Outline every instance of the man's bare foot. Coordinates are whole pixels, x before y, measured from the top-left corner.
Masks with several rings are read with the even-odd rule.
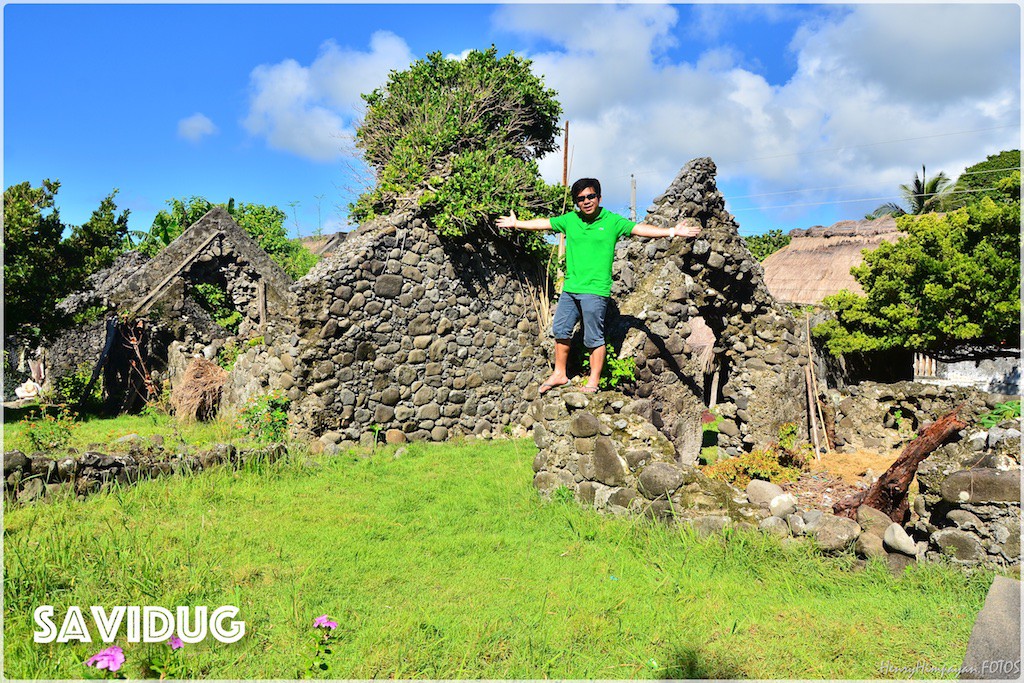
[[[541,384],[538,390],[538,394],[542,395],[553,388],[564,385],[568,383],[568,378],[564,376],[559,377],[553,375],[546,380],[543,384]]]
[[[597,393],[600,387],[595,386],[585,385],[579,390],[583,393]]]

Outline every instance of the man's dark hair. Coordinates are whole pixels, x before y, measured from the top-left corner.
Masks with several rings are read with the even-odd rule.
[[[601,197],[601,186],[599,180],[592,178],[580,178],[571,185],[571,195],[574,202],[575,202],[579,194],[588,187],[592,187],[597,194]]]

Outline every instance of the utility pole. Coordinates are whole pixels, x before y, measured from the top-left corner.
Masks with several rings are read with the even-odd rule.
[[[630,211],[630,220],[636,223],[636,183],[634,174],[631,174],[631,188]]]
[[[568,188],[568,156],[569,134],[569,123],[566,119],[564,130],[563,153],[563,177],[562,179],[563,187]],[[559,260],[565,258],[565,234],[559,234],[558,249]],[[573,199],[570,196],[570,201]]]
[[[302,203],[298,200],[293,200],[287,204],[292,208],[293,214],[293,221],[295,226],[296,234],[296,239],[300,239],[299,230],[299,224],[297,220],[296,208]]]

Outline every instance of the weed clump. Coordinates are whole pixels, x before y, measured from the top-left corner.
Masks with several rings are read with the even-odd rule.
[[[70,442],[73,430],[78,426],[75,420],[76,415],[65,409],[61,408],[56,415],[44,414],[37,419],[23,420],[26,436],[34,448],[41,451],[56,450],[64,447]]]
[[[287,436],[289,424],[288,417],[288,410],[292,401],[279,392],[273,391],[268,394],[250,399],[239,416],[240,427],[256,440],[266,442],[283,442]]]
[[[781,483],[795,481],[806,466],[807,460],[807,448],[798,446],[797,439],[798,428],[795,423],[786,423],[779,428],[779,440],[762,449],[743,454],[735,458],[727,458],[701,468],[708,477],[740,487],[744,487],[753,479],[759,479],[775,483]]]

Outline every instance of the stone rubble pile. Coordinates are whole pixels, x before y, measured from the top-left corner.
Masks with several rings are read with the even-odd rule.
[[[539,450],[533,464],[535,489],[548,498],[563,486],[582,504],[610,514],[633,514],[692,526],[701,533],[719,532],[727,528],[756,529],[786,539],[804,539],[826,554],[853,549],[862,559],[881,558],[896,572],[912,562],[945,557],[962,564],[984,564],[991,567],[1019,566],[1020,540],[1020,420],[971,435],[939,451],[918,470],[921,493],[914,501],[918,519],[905,527],[878,510],[861,505],[854,520],[813,509],[800,510],[797,498],[776,484],[754,479],[744,491],[707,477],[696,466],[680,463],[674,445],[650,422],[650,399],[634,399],[610,390],[591,395],[565,390],[558,395],[540,397],[532,403],[526,417]]]

